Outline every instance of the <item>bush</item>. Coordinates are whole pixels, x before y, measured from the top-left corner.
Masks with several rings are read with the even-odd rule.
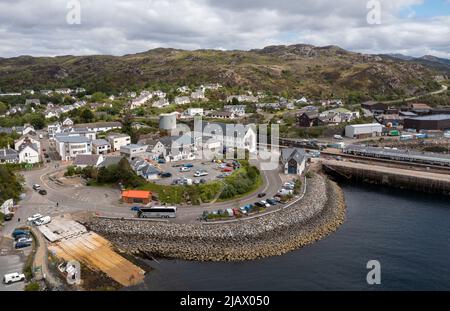
[[[27,291],[38,291],[40,290],[40,286],[39,283],[34,281],[35,282],[32,282],[26,285],[24,290]]]

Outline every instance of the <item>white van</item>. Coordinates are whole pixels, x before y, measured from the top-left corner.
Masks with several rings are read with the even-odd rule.
[[[23,281],[25,280],[25,276],[24,274],[20,274],[16,272],[17,273],[12,273],[4,275],[3,279],[3,283],[6,284],[11,284],[17,282]]]
[[[44,216],[46,217],[42,217],[34,221],[34,224],[37,226],[45,225],[51,222],[51,217],[49,216]]]
[[[181,167],[180,170],[180,172],[190,172],[191,170],[191,168],[187,167]]]
[[[207,176],[208,174],[208,172],[204,171],[197,171],[194,175],[194,177],[200,177]]]

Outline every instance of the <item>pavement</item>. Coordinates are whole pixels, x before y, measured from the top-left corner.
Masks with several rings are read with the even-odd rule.
[[[25,286],[25,282],[19,282],[8,285],[3,283],[3,275],[16,272],[19,273],[23,273],[23,268],[24,268],[27,256],[29,255],[32,249],[31,247],[21,250],[14,250],[14,242],[12,238],[8,237],[0,237],[0,291],[22,291]]]

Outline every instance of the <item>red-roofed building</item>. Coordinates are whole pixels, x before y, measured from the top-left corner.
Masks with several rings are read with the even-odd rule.
[[[151,202],[152,198],[152,194],[150,191],[132,190],[125,190],[123,191],[122,192],[122,201],[125,203],[138,203],[147,204]]]

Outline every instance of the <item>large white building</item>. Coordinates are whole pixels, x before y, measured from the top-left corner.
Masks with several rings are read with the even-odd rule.
[[[126,146],[131,144],[131,138],[129,135],[118,133],[114,133],[107,136],[107,140],[108,140],[111,146],[111,150],[114,151],[118,151],[122,148],[120,147]]]
[[[63,161],[68,161],[72,160],[79,154],[92,154],[92,140],[84,136],[75,136],[63,135],[59,134],[61,135],[56,135],[54,140],[55,148],[57,152]]]
[[[370,124],[360,124],[350,125],[346,126],[345,131],[345,136],[351,138],[366,138],[371,137],[382,136],[381,135],[383,131],[383,127],[381,124],[377,123],[372,123]]]

